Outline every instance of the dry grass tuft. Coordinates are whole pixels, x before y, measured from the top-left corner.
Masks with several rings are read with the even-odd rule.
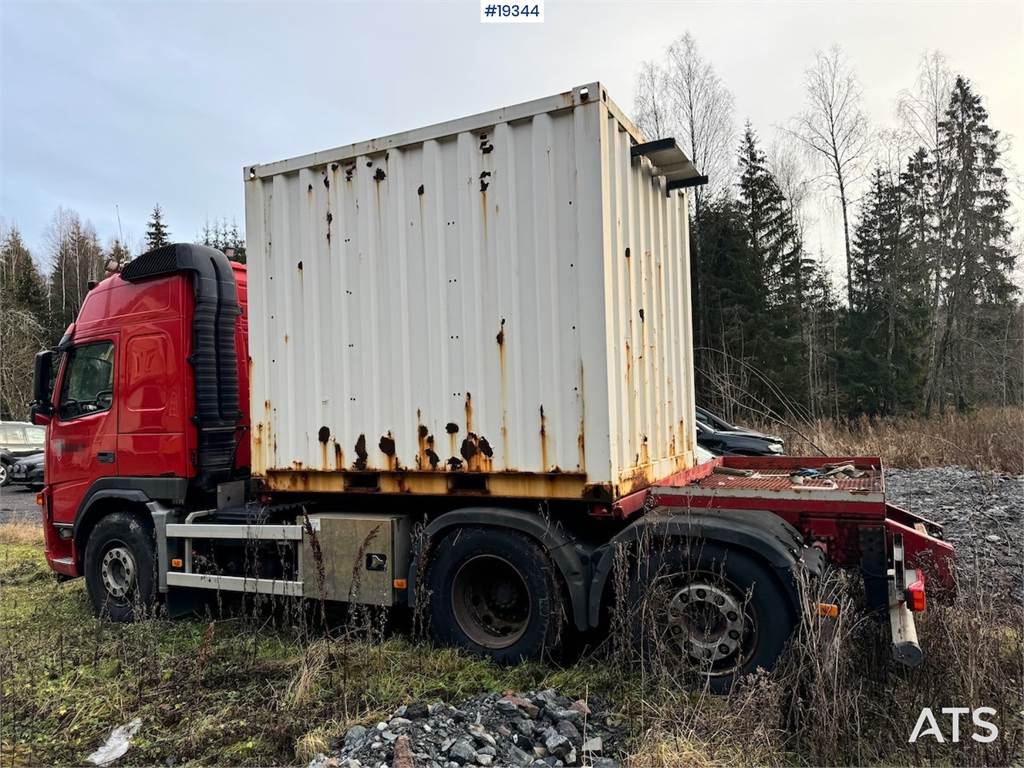
[[[0,523],[0,544],[7,545],[43,545],[42,527],[38,523],[20,522]]]
[[[829,455],[861,455],[880,456],[887,466],[906,468],[957,465],[976,470],[1024,474],[1024,409],[1013,407],[985,407],[965,413],[950,412],[929,417],[898,417],[872,420],[865,416],[847,423],[826,421],[788,426],[776,424],[761,425],[768,431],[781,432],[786,439],[788,452],[795,455],[816,455],[820,450]]]

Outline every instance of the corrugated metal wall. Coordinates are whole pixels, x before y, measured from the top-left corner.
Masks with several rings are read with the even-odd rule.
[[[608,235],[606,280],[609,398],[611,409],[610,446],[618,495],[625,493],[694,465],[694,395],[692,371],[692,319],[690,303],[687,196],[681,192],[667,195],[650,162],[644,158],[630,159],[631,137],[619,115],[606,114],[605,156]]]
[[[465,471],[489,473],[488,490],[496,495],[579,496],[598,484],[607,493],[647,457],[645,476],[686,454],[680,428],[689,368],[682,311],[688,312],[687,273],[679,248],[685,241],[685,204],[629,158],[629,137],[598,99],[584,101],[578,90],[557,97],[355,147],[247,170],[246,192],[252,373],[253,471],[278,488],[341,490],[356,470],[379,471],[381,490],[447,492],[446,477]],[[638,256],[624,261],[622,249],[631,243]]]

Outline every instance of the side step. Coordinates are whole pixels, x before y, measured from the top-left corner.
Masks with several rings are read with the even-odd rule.
[[[302,597],[303,592],[303,581],[274,580],[169,571],[167,575],[168,586],[180,586],[184,587],[265,594],[284,596]]]

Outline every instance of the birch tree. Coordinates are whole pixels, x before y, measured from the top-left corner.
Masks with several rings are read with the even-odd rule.
[[[813,65],[805,73],[807,107],[797,118],[791,133],[801,141],[807,151],[821,163],[825,172],[824,177],[837,196],[842,218],[847,284],[847,302],[852,304],[852,266],[850,226],[851,189],[862,176],[861,163],[868,151],[870,139],[868,121],[861,104],[862,94],[859,83],[838,46],[834,46],[829,52],[819,52]]]

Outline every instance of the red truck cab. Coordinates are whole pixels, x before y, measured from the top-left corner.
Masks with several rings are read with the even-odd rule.
[[[47,559],[54,570],[69,577],[81,575],[81,545],[90,524],[110,504],[136,494],[140,500],[165,499],[179,503],[214,490],[213,477],[221,481],[246,474],[249,466],[246,268],[211,249],[193,245],[188,252],[197,263],[194,268],[176,263],[168,274],[156,258],[123,274],[112,274],[89,291],[77,318],[54,351],[41,352],[37,359],[37,386],[52,380],[52,390],[36,393],[33,421],[47,424],[45,487],[42,496]],[[220,325],[230,329],[232,345],[224,345]],[[217,418],[197,412],[205,399]],[[223,279],[215,280],[202,272],[204,267]]]

